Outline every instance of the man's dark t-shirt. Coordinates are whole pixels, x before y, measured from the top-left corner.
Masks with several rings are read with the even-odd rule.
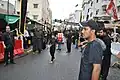
[[[93,42],[89,42],[85,48],[82,53],[81,63],[80,68],[79,79],[77,80],[91,80],[92,72],[93,68],[93,64],[101,64],[102,62],[102,60],[103,50],[100,44],[96,41],[91,41]]]
[[[6,46],[6,47],[10,45],[13,46],[14,46],[14,35],[11,33],[5,32],[3,35],[3,40]]]
[[[106,50],[104,51],[104,55],[111,55],[111,49],[110,51],[111,45],[111,40],[109,36],[105,36],[101,38],[105,44],[106,46]]]

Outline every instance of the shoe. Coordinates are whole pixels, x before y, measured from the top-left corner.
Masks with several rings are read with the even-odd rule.
[[[7,63],[5,63],[4,66],[5,67],[9,64]]]
[[[52,60],[55,61],[55,58]]]
[[[35,54],[35,52],[32,53]]]
[[[51,64],[54,62],[52,61],[48,62]]]
[[[67,51],[66,53],[71,53]]]

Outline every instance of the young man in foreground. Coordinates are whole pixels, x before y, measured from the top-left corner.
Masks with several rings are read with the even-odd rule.
[[[101,66],[102,60],[103,50],[99,42],[96,41],[96,35],[95,33],[98,28],[98,26],[96,22],[92,20],[88,20],[90,21],[83,22],[81,23],[83,27],[82,34],[84,38],[89,42],[87,43],[86,44],[86,45],[83,50],[82,53],[81,63],[80,68],[79,79],[77,80],[99,80],[100,70],[101,72]]]

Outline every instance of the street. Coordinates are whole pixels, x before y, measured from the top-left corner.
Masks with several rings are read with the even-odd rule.
[[[55,64],[51,64],[49,63],[50,59],[49,53],[49,49],[44,50],[41,54],[34,54],[36,55],[30,54],[26,56],[15,60],[16,64],[15,65],[11,65],[11,63],[9,66],[5,67],[4,68],[3,64],[0,64],[0,80],[77,80],[78,78],[80,62],[80,59],[81,55],[80,50],[74,49],[74,46],[72,46],[72,52],[69,54],[66,53],[66,48],[67,47],[63,46],[61,51],[57,51],[56,49],[56,59],[54,63]],[[108,79],[109,80],[120,80],[120,75],[119,77],[120,71],[119,69],[117,69],[112,68],[110,69],[110,73]]]

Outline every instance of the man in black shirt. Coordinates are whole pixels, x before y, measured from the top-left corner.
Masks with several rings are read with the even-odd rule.
[[[8,57],[10,52],[10,62],[11,64],[15,64],[13,59],[14,55],[13,56],[14,52],[14,37],[12,33],[10,31],[10,27],[8,26],[6,26],[6,31],[3,35],[3,43],[5,50],[4,56],[5,66],[8,65]]]
[[[87,43],[86,44],[86,45],[83,50],[82,53],[81,63],[80,68],[79,79],[77,80],[99,80],[99,77],[101,69],[102,58],[103,50],[99,42],[96,41],[96,37],[95,32],[98,28],[98,26],[96,22],[92,20],[90,20],[88,21],[80,23],[84,26],[83,27],[82,34],[84,38],[89,42]]]
[[[102,39],[106,46],[106,48],[103,55],[102,65],[101,72],[102,80],[107,80],[107,78],[108,74],[111,61],[111,49],[110,51],[111,47],[111,40],[109,36],[108,37],[106,29],[100,29],[102,30],[98,31],[99,38]]]
[[[72,39],[72,35],[70,31],[69,31],[67,35],[67,53],[70,53],[71,51],[71,47]]]

